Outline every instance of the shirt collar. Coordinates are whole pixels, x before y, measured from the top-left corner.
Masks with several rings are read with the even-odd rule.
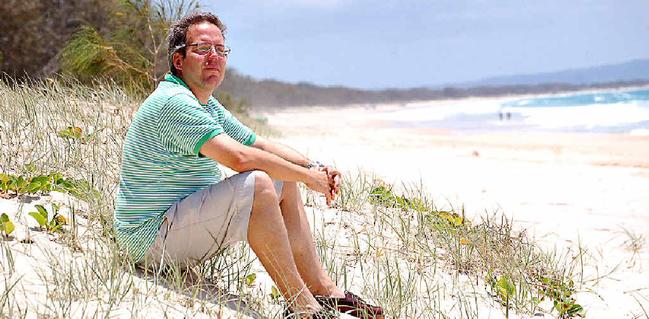
[[[188,86],[181,78],[170,73],[166,73],[164,79],[165,81],[180,85],[181,85],[187,89],[192,93],[192,97],[200,104],[204,106],[209,105],[209,101],[207,104],[204,104],[196,97]],[[210,96],[210,100],[214,97]]]
[[[189,88],[187,85],[181,78],[174,75],[170,73],[166,73],[168,74],[165,74],[164,80],[170,82],[181,85],[186,88],[189,89]]]

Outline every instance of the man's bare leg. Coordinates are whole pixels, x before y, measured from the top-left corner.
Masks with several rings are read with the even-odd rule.
[[[271,178],[263,172],[255,172],[255,191],[248,231],[248,242],[286,300],[292,303],[291,308],[295,311],[313,311],[321,308],[301,278],[295,263],[289,242],[289,238],[279,206],[279,201]]]
[[[283,188],[280,206],[294,260],[302,279],[313,295],[319,295],[339,297],[344,297],[344,292],[338,288],[330,277],[324,270],[322,265],[316,252],[314,240],[306,215],[304,207],[296,182],[285,182]]]

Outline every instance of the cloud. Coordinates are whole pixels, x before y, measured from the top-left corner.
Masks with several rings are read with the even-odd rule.
[[[318,7],[336,7],[350,1],[338,0],[290,0],[288,1],[285,0],[280,2],[291,3],[293,3],[297,5],[307,6]]]
[[[352,0],[245,0],[241,2],[246,2],[249,4],[253,4],[260,5],[266,7],[298,8],[336,8],[348,4],[352,3]]]

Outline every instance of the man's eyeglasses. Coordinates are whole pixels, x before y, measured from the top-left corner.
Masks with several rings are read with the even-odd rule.
[[[186,47],[195,47],[193,51],[200,55],[206,55],[210,53],[214,48],[215,53],[221,57],[227,57],[231,51],[230,47],[204,42],[199,43],[195,43],[186,45],[184,44],[176,47],[176,50]]]

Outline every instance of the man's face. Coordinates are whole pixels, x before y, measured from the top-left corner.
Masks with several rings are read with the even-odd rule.
[[[195,46],[190,45],[200,43],[210,43],[216,46],[225,46],[224,38],[220,29],[214,24],[207,22],[203,22],[189,27],[187,33],[187,41],[186,54],[184,59],[180,53],[176,53],[174,57],[174,64],[181,72],[182,77],[186,84],[193,90],[207,91],[211,92],[220,85],[224,77],[227,58],[220,56],[213,50],[206,54],[200,54]]]

